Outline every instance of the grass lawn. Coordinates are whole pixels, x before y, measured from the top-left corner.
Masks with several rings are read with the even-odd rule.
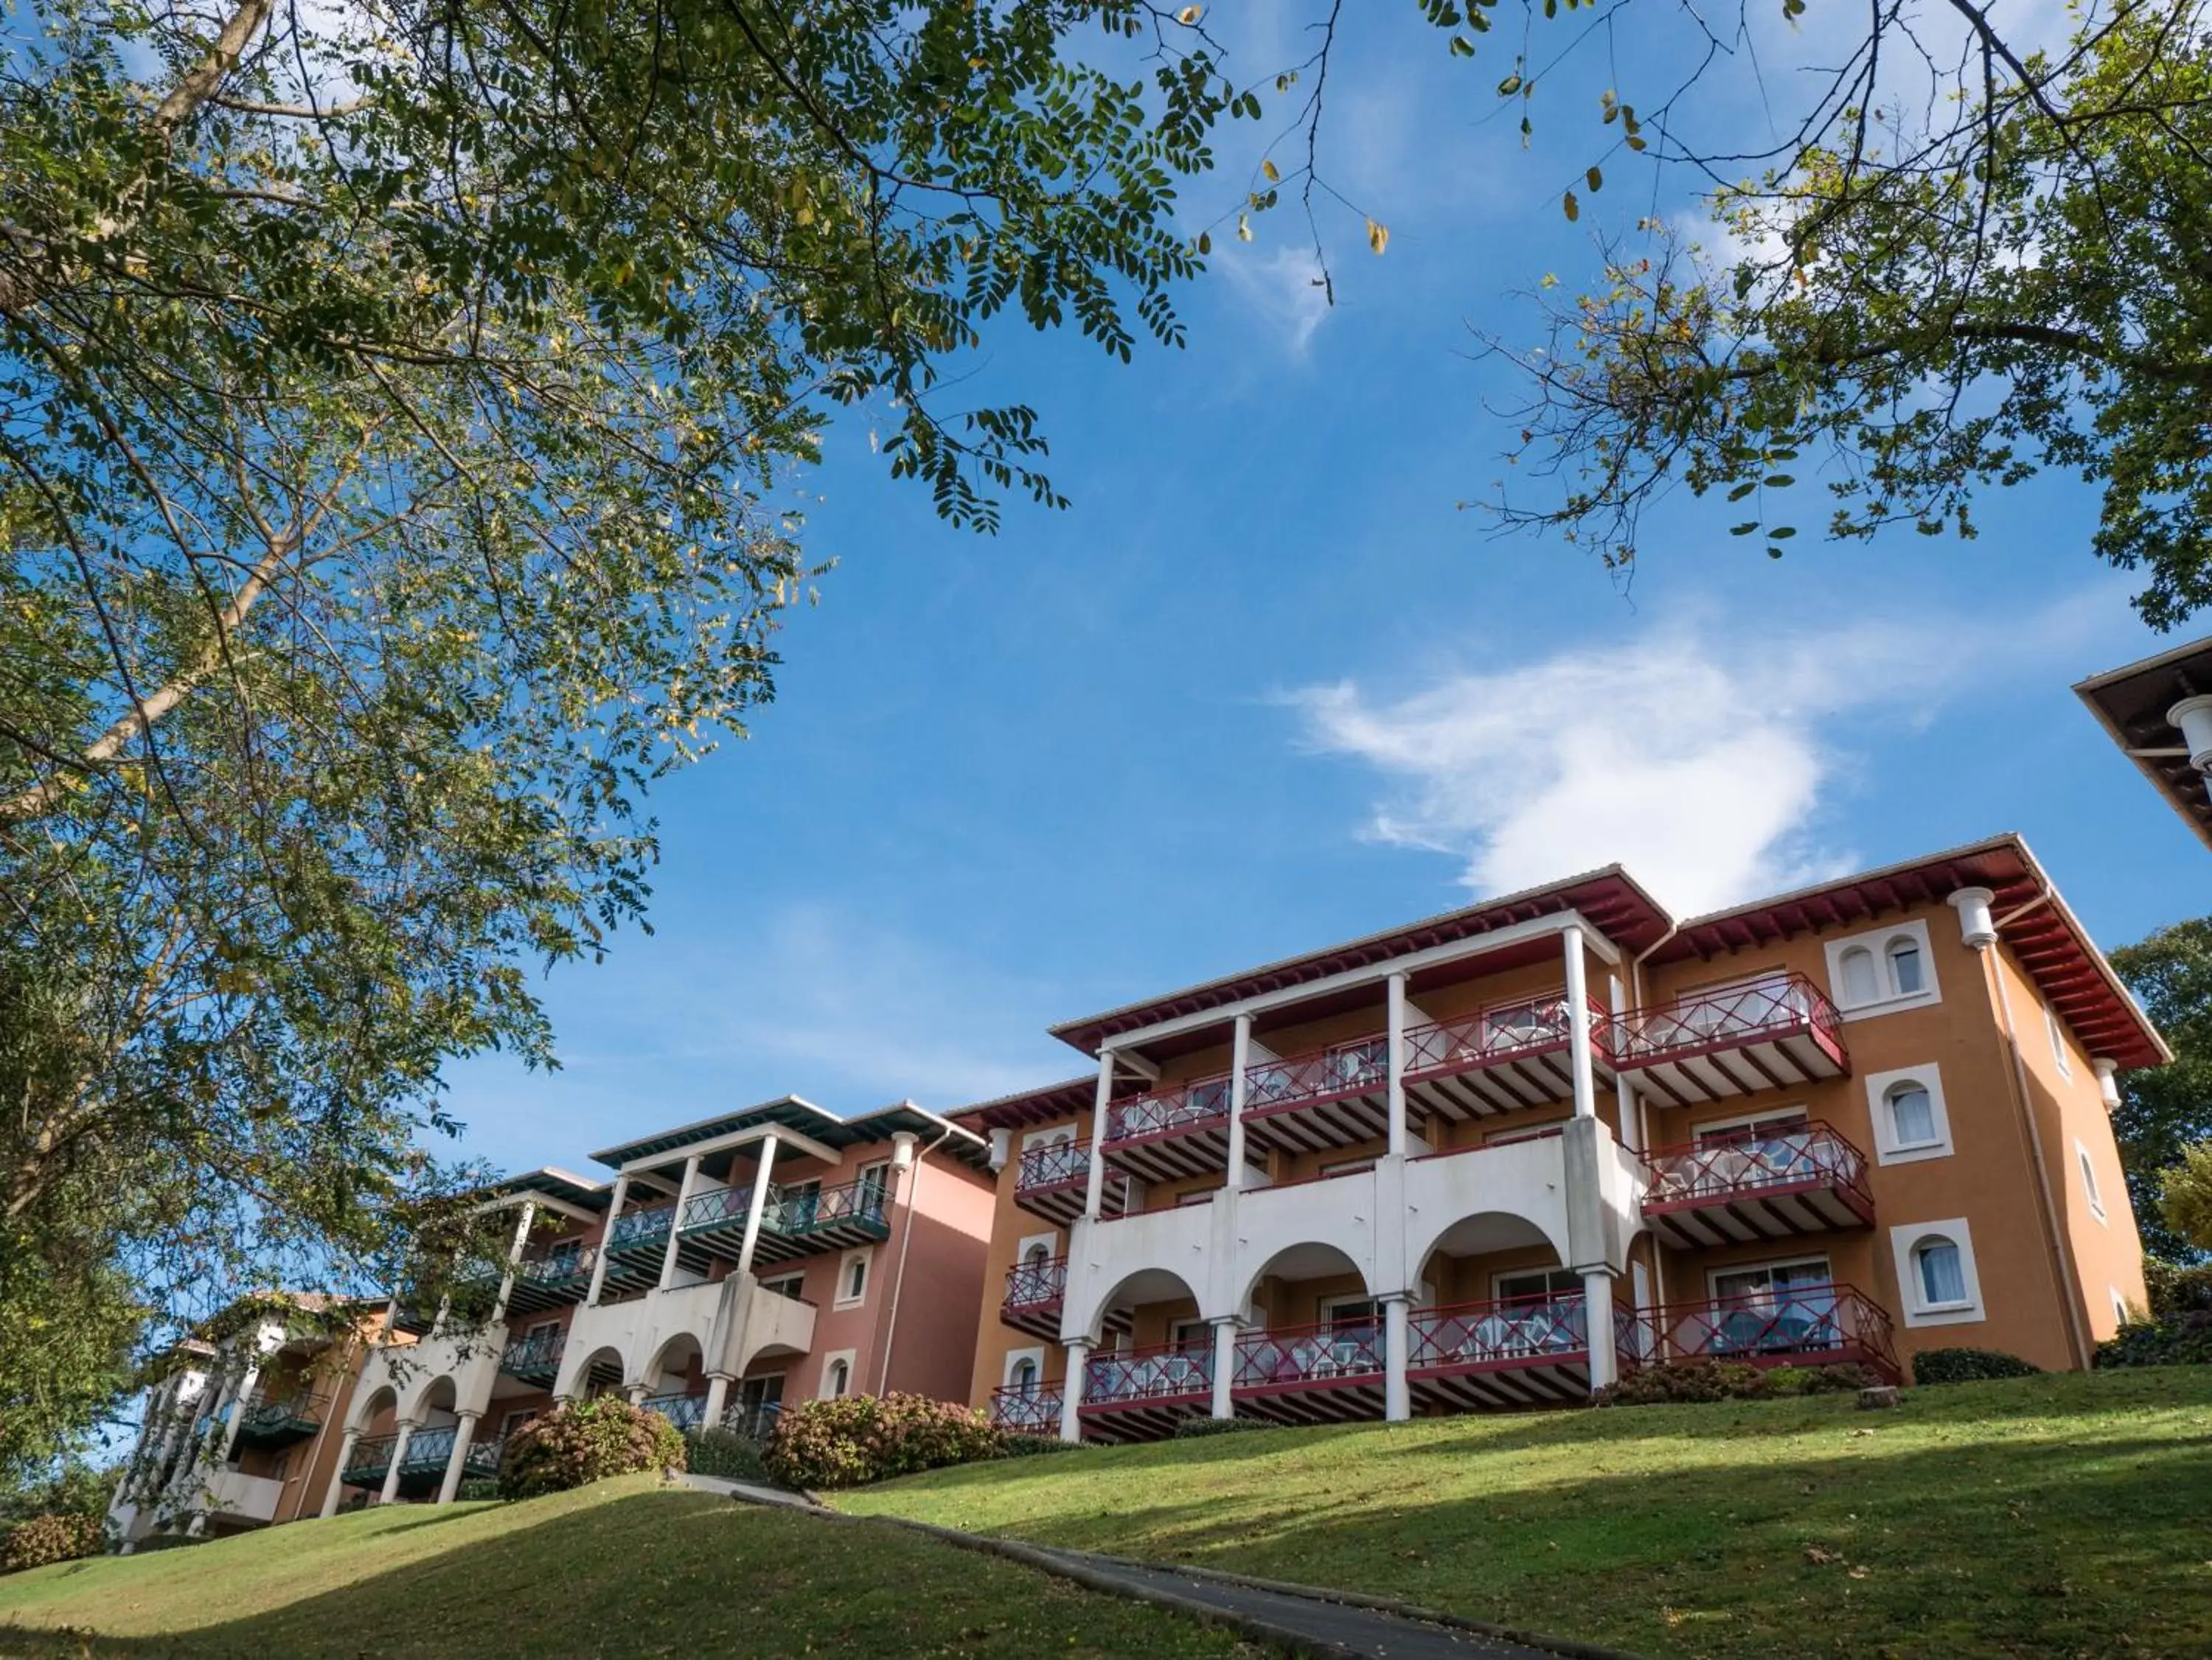
[[[1039,1573],[882,1526],[849,1526],[735,1504],[639,1477],[605,1482],[571,1493],[507,1506],[398,1506],[136,1557],[68,1564],[0,1578],[0,1656],[94,1655],[306,1657],[530,1657],[530,1660],[582,1657],[854,1655],[877,1660],[948,1654],[1027,1660],[1039,1655],[1223,1660],[1249,1651],[1231,1637],[1151,1609],[1080,1591]]]
[[[1013,1537],[1395,1596],[1449,1611],[1661,1656],[2212,1656],[2212,1366],[2055,1376],[1909,1391],[1898,1410],[1863,1413],[1848,1398],[1419,1421],[1400,1426],[1277,1431],[1058,1455],[933,1473],[842,1496],[848,1512],[896,1514]]]

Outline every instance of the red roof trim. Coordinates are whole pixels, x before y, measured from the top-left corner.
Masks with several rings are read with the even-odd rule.
[[[970,1130],[1020,1129],[1089,1112],[1095,1103],[1096,1076],[1087,1075],[951,1110],[942,1116]]]

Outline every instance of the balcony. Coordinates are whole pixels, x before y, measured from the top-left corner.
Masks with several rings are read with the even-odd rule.
[[[640,1403],[645,1409],[659,1413],[679,1431],[696,1431],[704,1423],[707,1400],[704,1394],[671,1393],[647,1397]]]
[[[1002,1387],[994,1390],[989,1410],[991,1421],[997,1427],[1018,1433],[1056,1437],[1060,1432],[1063,1398],[1061,1390],[1041,1385],[1025,1387]]]
[[[441,1486],[452,1455],[457,1429],[452,1426],[436,1426],[417,1430],[409,1438],[400,1465],[399,1495],[413,1498],[434,1493]],[[391,1470],[396,1434],[361,1439],[340,1474],[344,1485],[380,1487]],[[465,1477],[488,1478],[498,1474],[502,1446],[496,1439],[478,1439],[471,1442],[464,1460]]]
[[[1148,1439],[1169,1434],[1179,1421],[1210,1411],[1212,1370],[1211,1349],[1167,1345],[1091,1357],[1086,1363],[1079,1414],[1085,1433],[1115,1440]]]
[[[524,1337],[510,1343],[502,1350],[499,1364],[500,1372],[549,1390],[556,1381],[566,1344],[566,1332],[556,1330]]]
[[[1064,1257],[1048,1260],[1019,1263],[1008,1270],[1000,1314],[1002,1323],[1050,1342],[1058,1340],[1068,1262]]]
[[[1235,1344],[1232,1398],[1240,1415],[1293,1424],[1383,1417],[1384,1409],[1384,1336],[1379,1324],[1324,1324],[1240,1335]]]
[[[1826,997],[1802,974],[1792,974],[1683,997],[1665,1009],[1639,1009],[1608,1019],[1606,1046],[1638,1082],[1668,1105],[1692,1105],[1846,1075],[1850,1069],[1838,1014]]]
[[[1588,1330],[1583,1297],[1571,1294],[1416,1310],[1409,1315],[1408,1388],[1414,1403],[1454,1410],[1570,1404],[1587,1400],[1589,1388]],[[1616,1315],[1616,1336],[1626,1330],[1624,1317]]]
[[[1024,1210],[1064,1227],[1083,1215],[1087,1197],[1090,1148],[1086,1142],[1062,1141],[1030,1147],[1020,1154],[1016,1166],[1015,1203]],[[1102,1216],[1118,1217],[1127,1209],[1128,1178],[1119,1172],[1109,1170],[1102,1190]]]
[[[1370,1038],[1291,1058],[1264,1061],[1247,1067],[1244,1113],[1248,1143],[1255,1148],[1304,1152],[1338,1148],[1382,1137],[1388,1134],[1389,1055],[1387,1038]]]
[[[1893,1382],[1900,1377],[1887,1315],[1871,1300],[1847,1285],[1794,1287],[1762,1295],[1667,1306],[1626,1316],[1619,1352],[1623,1366],[1693,1360],[1713,1360],[1763,1366],[1854,1364],[1868,1367]]]
[[[1656,1235],[1668,1245],[1690,1248],[1777,1239],[1870,1226],[1875,1216],[1863,1154],[1826,1124],[1815,1123],[1781,1132],[1660,1149],[1642,1156],[1649,1181],[1642,1211]]]
[[[285,1488],[282,1481],[229,1469],[210,1470],[206,1478],[206,1499],[210,1509],[232,1519],[266,1524],[273,1522]]]
[[[753,1260],[758,1265],[880,1242],[888,1237],[888,1189],[872,1178],[829,1188],[812,1184],[770,1188],[765,1196]],[[685,1203],[679,1234],[678,1258],[685,1266],[703,1272],[712,1260],[738,1261],[750,1204],[750,1188],[724,1188],[696,1195]]]
[[[673,1201],[625,1212],[616,1217],[609,1227],[602,1246],[606,1260],[603,1291],[625,1292],[642,1290],[658,1282],[669,1234],[677,1214]]]
[[[1226,1165],[1230,1098],[1228,1080],[1217,1079],[1158,1091],[1113,1104],[1109,1109],[1102,1152],[1111,1166],[1140,1179],[1165,1182],[1222,1170]]]
[[[1489,1008],[1455,1020],[1409,1026],[1405,1035],[1406,1087],[1410,1110],[1455,1121],[1572,1099],[1571,1007],[1563,995]],[[1613,1069],[1604,1015],[1594,1003],[1589,1006],[1594,1075],[1609,1082]]]
[[[242,1409],[237,1439],[238,1446],[276,1451],[312,1438],[320,1427],[328,1401],[303,1390],[277,1398],[256,1394]]]
[[[599,1249],[597,1245],[565,1241],[549,1249],[540,1257],[525,1258],[516,1263],[507,1305],[509,1315],[532,1313],[581,1302],[588,1293]]]

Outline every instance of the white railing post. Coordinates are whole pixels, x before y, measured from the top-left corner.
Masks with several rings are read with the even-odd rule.
[[[669,1233],[659,1279],[659,1289],[665,1291],[672,1287],[678,1263],[678,1247],[685,1208],[693,1192],[702,1163],[701,1155],[694,1154],[686,1160],[671,1219]]]
[[[740,1278],[751,1272],[771,1184],[771,1177],[779,1143],[773,1133],[763,1136],[742,1238],[737,1272]]]
[[[1067,1360],[1066,1378],[1062,1393],[1060,1430],[1060,1439],[1070,1443],[1079,1443],[1081,1439],[1079,1411],[1083,1397],[1087,1365],[1091,1346],[1087,1340],[1077,1339],[1066,1344]]]
[[[611,1195],[606,1221],[603,1229],[586,1301],[586,1306],[597,1306],[600,1302],[616,1228],[622,1215],[629,1188],[629,1175],[625,1171],[618,1173]]]
[[[1386,1421],[1405,1421],[1411,1417],[1410,1390],[1408,1378],[1410,1353],[1410,1298],[1403,1293],[1382,1298],[1385,1322]]]
[[[1568,1007],[1575,1117],[1593,1118],[1595,1115],[1595,1078],[1591,1045],[1591,1027],[1587,987],[1583,935],[1579,925],[1571,924],[1561,929],[1565,987]]]
[[[1407,976],[1402,972],[1394,972],[1388,978],[1387,1066],[1388,1069],[1388,1153],[1394,1157],[1402,1157],[1408,1148],[1408,1130],[1404,1076],[1407,1068],[1406,1030]]]
[[[1092,1126],[1088,1151],[1088,1168],[1085,1219],[1097,1221],[1102,1213],[1105,1168],[1103,1160],[1103,1144],[1105,1138],[1114,1074],[1114,1051],[1102,1047],[1099,1057],[1100,1069],[1096,1089]]]
[[[1225,1187],[1233,1192],[1243,1186],[1245,1146],[1244,1112],[1248,1093],[1247,1069],[1249,1057],[1252,1021],[1249,1013],[1237,1015],[1233,1026]]]

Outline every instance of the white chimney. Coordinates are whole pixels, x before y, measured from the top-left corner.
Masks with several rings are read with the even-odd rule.
[[[1995,896],[1990,888],[1972,887],[1958,889],[1948,896],[1948,902],[1957,910],[1963,942],[1978,951],[1996,943],[1998,936],[1991,916],[1990,906]]]
[[[2212,694],[2199,694],[2179,700],[2166,712],[2167,722],[2180,730],[2188,750],[2191,765],[2200,772],[2212,774]]]

